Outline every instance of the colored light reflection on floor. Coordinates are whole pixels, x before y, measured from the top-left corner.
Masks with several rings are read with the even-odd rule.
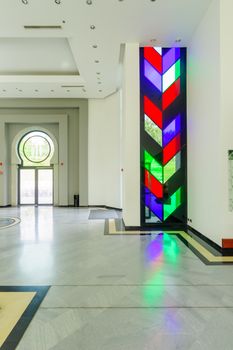
[[[150,306],[154,305],[162,300],[164,296],[164,278],[163,267],[166,262],[172,263],[173,268],[176,268],[179,260],[179,255],[180,253],[178,245],[175,238],[167,234],[161,234],[163,233],[157,235],[155,239],[153,240],[147,245],[145,254],[146,256],[146,260],[151,270],[151,277],[145,282],[147,283],[144,287],[144,301],[146,305]]]

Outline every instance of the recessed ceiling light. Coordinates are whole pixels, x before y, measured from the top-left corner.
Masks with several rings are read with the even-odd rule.
[[[61,4],[61,0],[55,0],[55,3],[59,5]]]
[[[95,25],[91,25],[90,28],[92,30],[94,30],[96,28]]]
[[[99,46],[95,45],[92,45],[93,48],[97,48]]]
[[[88,0],[86,1],[87,5],[92,5],[92,0]]]
[[[95,60],[95,63],[99,63],[99,60]]]
[[[22,0],[22,3],[26,5],[28,4],[28,0]]]
[[[181,42],[181,39],[179,38],[174,41],[178,43]]]

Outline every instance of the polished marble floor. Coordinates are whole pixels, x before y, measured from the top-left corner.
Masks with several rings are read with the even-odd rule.
[[[52,285],[48,293],[18,346],[16,350],[156,350],[171,350],[175,349],[186,350],[233,350],[233,265],[207,266],[175,236],[165,236],[163,240],[157,235],[146,236],[134,235],[104,235],[105,220],[88,220],[91,210],[83,208],[21,207],[0,210],[0,217],[20,217],[21,224],[0,230],[0,286]]]

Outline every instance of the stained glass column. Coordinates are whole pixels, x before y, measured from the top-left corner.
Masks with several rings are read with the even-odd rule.
[[[140,82],[141,104],[141,225],[158,224],[182,224],[186,222],[187,211],[186,174],[187,161],[186,160],[186,48],[168,48],[146,47],[140,49]]]

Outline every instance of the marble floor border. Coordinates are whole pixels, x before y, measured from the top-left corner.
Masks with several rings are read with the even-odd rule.
[[[36,313],[39,307],[46,295],[50,287],[51,286],[0,286],[0,292],[6,292],[4,293],[11,292],[34,292],[36,293],[32,300],[22,315],[1,347],[1,350],[12,350],[16,349],[16,348],[34,316]]]
[[[223,256],[218,252],[214,252],[212,248],[209,245],[194,234],[191,235],[190,233],[184,231],[180,231],[176,230],[177,231],[167,230],[164,231],[160,230],[147,230],[143,231],[137,230],[125,230],[125,228],[122,220],[118,219],[109,219],[105,221],[105,225],[104,234],[113,236],[122,235],[144,235],[161,234],[165,233],[170,235],[174,235],[178,237],[182,243],[186,245],[204,264],[209,265],[233,265],[233,256]]]

